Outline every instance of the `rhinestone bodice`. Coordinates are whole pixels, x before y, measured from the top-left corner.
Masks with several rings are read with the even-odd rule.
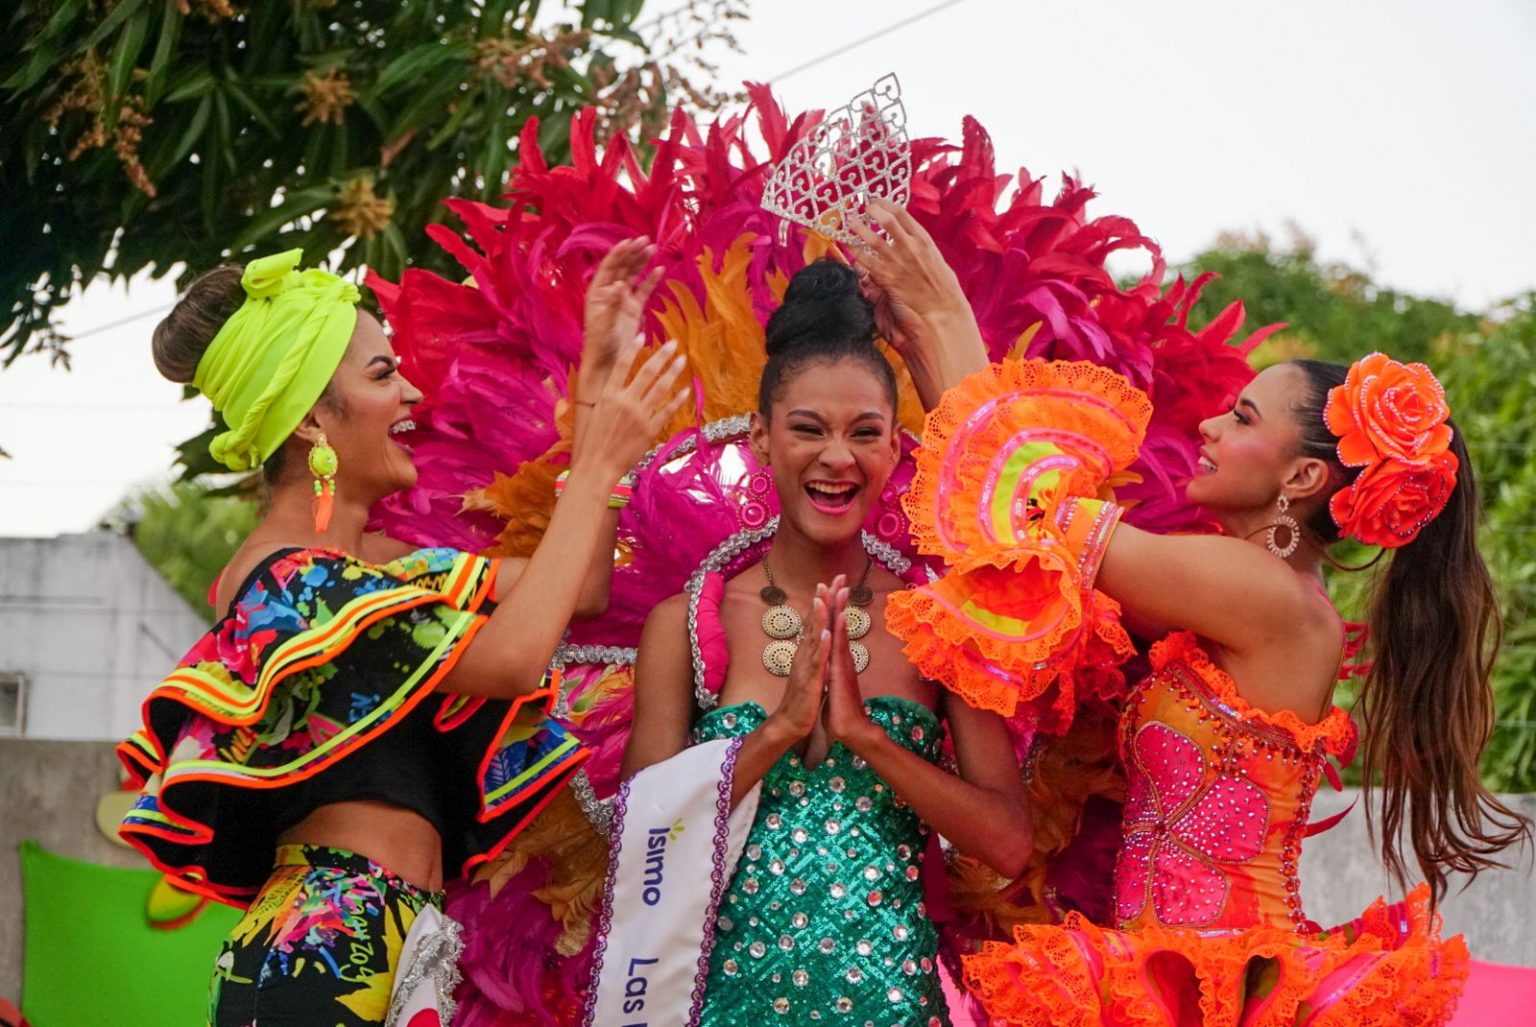
[[[740,862],[720,906],[701,1023],[709,1027],[765,1023],[871,1025],[949,1025],[935,962],[939,936],[926,914],[921,869],[929,833],[919,819],[865,762],[837,743],[820,763],[810,767],[791,751],[780,759],[763,778],[758,810]],[[943,728],[935,714],[922,705],[898,696],[877,696],[864,703],[869,716],[899,744],[933,763],[939,759]],[[765,721],[766,712],[754,702],[714,708],[702,716],[695,732],[698,741],[745,735]]]
[[[1130,695],[1121,725],[1121,751],[1128,779],[1121,850],[1116,869],[1116,915],[1121,928],[1157,926],[1221,930],[1264,924],[1297,928],[1305,926],[1296,869],[1312,802],[1329,751],[1346,744],[1352,729],[1341,711],[1318,725],[1304,725],[1293,715],[1274,717],[1247,706],[1230,677],[1214,666],[1189,636],[1174,636],[1153,651],[1154,672]]]

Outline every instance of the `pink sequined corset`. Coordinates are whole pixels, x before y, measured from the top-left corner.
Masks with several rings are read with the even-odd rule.
[[[1157,644],[1152,651],[1153,673],[1133,690],[1121,722],[1121,751],[1128,777],[1122,847],[1116,870],[1116,917],[1123,930],[1154,925],[1220,931],[1262,924],[1300,928],[1305,924],[1296,869],[1312,801],[1328,755],[1348,750],[1355,731],[1345,711],[1335,707],[1322,722],[1310,726],[1291,713],[1269,714],[1243,702],[1231,677],[1214,665],[1190,633],[1177,633]]]

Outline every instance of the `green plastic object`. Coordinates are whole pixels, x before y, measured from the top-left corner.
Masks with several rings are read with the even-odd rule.
[[[109,867],[59,856],[28,840],[20,844],[24,899],[24,932],[22,1010],[32,1027],[76,1027],[99,1024],[148,1025],[205,1025],[208,991],[213,964],[221,942],[239,920],[239,910],[213,903],[190,923],[171,930],[153,928],[148,917],[148,899],[162,876],[153,870]]]

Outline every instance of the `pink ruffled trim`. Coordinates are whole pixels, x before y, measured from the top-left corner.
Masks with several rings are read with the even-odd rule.
[[[703,666],[705,687],[712,693],[718,694],[724,684],[729,666],[729,652],[724,629],[719,612],[727,579],[721,574],[712,572],[705,575],[699,591],[696,619],[696,638]]]
[[[1238,718],[1245,722],[1253,722],[1285,732],[1292,737],[1303,751],[1310,751],[1320,745],[1331,755],[1341,756],[1352,751],[1357,737],[1357,729],[1346,710],[1336,706],[1318,723],[1308,724],[1292,711],[1265,711],[1252,706],[1240,695],[1235,680],[1211,660],[1192,632],[1174,632],[1152,646],[1150,660],[1154,674],[1175,663],[1183,663],[1199,677],[1224,704],[1235,710]]]

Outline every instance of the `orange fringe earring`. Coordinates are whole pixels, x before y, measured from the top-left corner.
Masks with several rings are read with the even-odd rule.
[[[336,451],[328,444],[325,434],[321,432],[308,454],[308,466],[315,479],[314,483],[315,497],[313,501],[314,526],[317,533],[324,533],[329,525],[333,509],[335,493],[335,476],[339,463]]]

